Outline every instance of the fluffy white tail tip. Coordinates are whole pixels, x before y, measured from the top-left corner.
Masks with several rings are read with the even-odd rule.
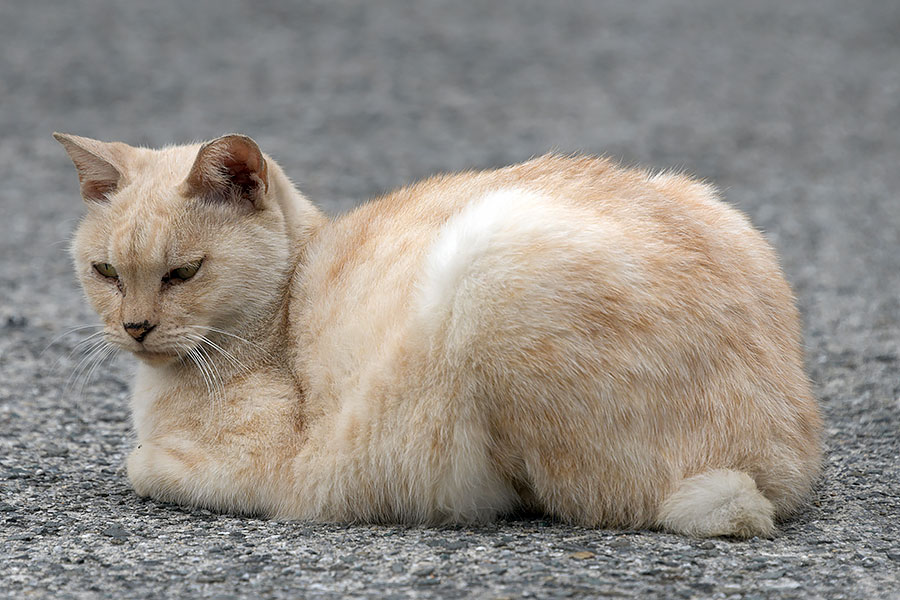
[[[774,531],[774,506],[758,489],[753,479],[745,473],[726,469],[719,469],[706,472],[683,480],[679,486],[662,504],[659,515],[659,525],[666,530],[696,537],[730,536],[748,538],[753,536],[770,537]]]

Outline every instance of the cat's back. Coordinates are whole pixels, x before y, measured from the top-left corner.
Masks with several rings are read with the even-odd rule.
[[[604,157],[548,155],[496,170],[472,171],[434,176],[379,197],[334,220],[310,246],[306,264],[297,276],[304,295],[337,300],[350,297],[359,304],[382,297],[389,290],[394,299],[407,298],[429,269],[457,266],[460,259],[510,243],[521,246],[520,254],[535,256],[549,247],[538,238],[529,250],[527,239],[539,230],[545,236],[571,239],[572,243],[586,242],[585,250],[623,268],[631,266],[662,285],[695,285],[715,280],[717,286],[752,286],[757,293],[766,290],[792,300],[771,247],[741,213],[721,201],[712,187],[682,174],[622,168]]]
[[[501,169],[435,176],[378,198],[333,221],[310,246],[305,267],[297,271],[292,312],[303,370],[312,380],[310,386],[336,398],[359,383],[369,365],[390,354],[411,335],[410,328],[444,327],[451,317],[476,329],[496,332],[498,324],[485,321],[481,312],[506,303],[511,311],[530,310],[522,318],[580,328],[609,324],[608,339],[625,337],[628,342],[652,321],[661,327],[679,323],[726,325],[737,334],[762,326],[781,329],[785,338],[782,348],[797,363],[798,323],[791,293],[784,281],[771,248],[740,213],[719,200],[711,187],[681,175],[620,168],[608,159],[549,155]],[[561,320],[552,307],[538,308],[568,294],[583,311]],[[670,343],[658,336],[655,345]]]
[[[378,197],[333,220],[309,246],[303,268],[298,269],[293,288],[295,322],[302,324],[303,346],[310,349],[307,354],[341,346],[340,339],[377,340],[382,344],[401,327],[434,269],[453,269],[448,265],[430,264],[455,254],[485,250],[484,243],[472,243],[475,239],[495,238],[498,229],[514,228],[524,222],[543,223],[564,233],[569,228],[560,221],[566,215],[580,214],[580,218],[600,218],[601,214],[618,211],[615,193],[631,193],[640,186],[640,176],[615,167],[606,159],[549,155],[500,169],[436,175]],[[559,213],[547,223],[546,215],[535,215],[551,211]],[[332,364],[344,364],[336,356]]]
[[[427,247],[438,230],[477,226],[488,227],[528,220],[538,212],[558,215],[549,226],[564,229],[567,216],[586,224],[601,223],[617,229],[639,247],[649,242],[663,246],[669,251],[706,252],[735,248],[736,253],[753,248],[751,254],[765,254],[758,257],[775,260],[771,249],[742,214],[721,201],[712,187],[687,175],[671,172],[653,173],[645,170],[624,168],[605,158],[549,154],[523,163],[497,169],[437,175],[401,188],[366,203],[336,220],[317,246],[329,264],[326,280],[342,275],[363,259],[377,257],[372,250],[391,251],[386,245],[404,253]],[[471,213],[485,218],[490,206],[497,206],[495,219],[473,224],[465,220]],[[729,261],[726,251],[710,256],[710,260]],[[749,257],[739,256],[743,263]]]

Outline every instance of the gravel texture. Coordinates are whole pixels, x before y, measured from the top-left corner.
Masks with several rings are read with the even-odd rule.
[[[900,149],[900,4],[895,0],[741,0],[659,0],[639,3],[547,0],[359,2],[191,1],[0,2],[0,451],[0,596],[15,598],[477,598],[528,597],[723,598],[900,598]],[[552,149],[609,154],[631,164],[682,168],[716,182],[776,244],[805,316],[809,370],[826,415],[828,453],[824,478],[809,509],[785,524],[775,540],[692,540],[663,533],[582,529],[526,516],[483,527],[442,529],[281,523],[213,514],[137,499],[128,488],[121,465],[131,443],[127,399],[131,365],[124,357],[86,377],[72,377],[84,356],[76,346],[84,336],[69,329],[94,322],[71,274],[65,247],[82,209],[73,168],[49,133],[54,130],[151,146],[209,138],[232,130],[249,134],[278,159],[309,196],[335,214],[363,199],[437,171],[509,164]]]

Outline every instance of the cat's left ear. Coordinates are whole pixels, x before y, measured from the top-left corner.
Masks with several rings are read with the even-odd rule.
[[[182,193],[188,197],[204,197],[214,201],[248,203],[257,209],[263,208],[262,202],[268,189],[268,178],[266,161],[256,142],[246,136],[235,134],[223,136],[205,144],[201,147],[189,174],[182,186]]]

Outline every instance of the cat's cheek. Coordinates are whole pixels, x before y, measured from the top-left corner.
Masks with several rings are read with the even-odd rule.
[[[118,291],[107,289],[112,286],[105,286],[98,290],[91,288],[85,288],[85,294],[90,304],[94,310],[101,318],[107,326],[114,330],[121,324],[121,318],[119,320],[121,304],[121,296]]]

